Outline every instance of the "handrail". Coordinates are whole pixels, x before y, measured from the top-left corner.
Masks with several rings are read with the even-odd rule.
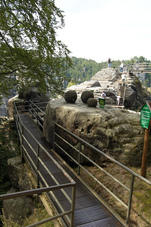
[[[67,183],[65,184],[56,185],[52,186],[39,188],[28,190],[27,190],[16,192],[5,194],[0,195],[0,200],[4,200],[13,199],[18,197],[27,196],[35,194],[40,194],[44,192],[54,191],[54,190],[58,189],[65,188],[75,185],[75,183]]]
[[[69,202],[71,205],[71,211],[67,211],[67,212],[63,209],[61,204],[56,197],[55,194],[51,194],[59,208],[62,213],[63,214],[59,214],[59,217],[61,217],[70,213],[72,214],[70,217],[66,216],[67,219],[71,225],[72,226],[73,226],[74,220],[75,199],[76,182],[70,177],[70,176],[62,167],[49,153],[39,142],[28,129],[22,121],[18,111],[18,106],[14,102],[14,107],[16,124],[20,140],[21,144],[22,152],[22,157],[24,153],[25,153],[29,162],[29,163],[34,171],[36,172],[37,176],[37,185],[39,185],[39,176],[40,176],[45,185],[49,188],[49,186],[39,171],[39,162],[44,167],[47,172],[58,186],[60,185],[60,188],[65,197]],[[70,200],[70,198],[66,192],[65,192],[63,187],[61,187],[61,184],[57,181],[53,175],[45,165],[41,158],[39,157],[39,149],[41,149],[52,161],[56,166],[65,176],[69,181],[71,183],[62,184],[66,187],[72,187],[72,197]],[[37,151],[35,151],[28,141],[24,135],[25,132],[32,138],[37,145],[38,149]],[[26,144],[30,147],[29,148],[36,158],[37,160],[37,164],[34,163],[31,158],[28,154],[28,152],[25,147],[24,144]],[[30,226],[36,226],[34,224]],[[52,218],[49,218],[49,220],[51,219],[52,221]],[[33,168],[34,166],[34,170]]]
[[[132,170],[126,166],[124,165],[120,162],[116,160],[102,151],[90,144],[81,138],[71,132],[65,128],[60,125],[56,123],[55,124],[55,125],[62,129],[70,135],[72,136],[79,141],[87,146],[88,146],[105,157],[108,159],[121,167],[131,174],[137,177],[141,180],[142,180],[148,184],[151,185],[151,181],[150,181],[136,173]]]
[[[87,142],[60,125],[54,122],[55,128],[55,134],[54,151],[56,146],[63,152],[73,161],[78,165],[78,173],[80,176],[80,168],[84,170],[90,176],[99,184],[119,202],[127,209],[126,224],[126,225],[129,223],[130,219],[131,212],[132,200],[134,188],[135,179],[137,178],[150,186],[151,186],[151,181],[141,176],[121,163],[105,153]],[[100,155],[102,155],[107,159],[109,160],[123,169],[131,175],[131,178],[129,188],[105,170],[89,157],[83,153],[81,149],[82,145],[88,147],[96,152]],[[80,162],[81,157],[83,157],[89,161],[100,170],[104,172],[107,176],[111,177],[112,179],[130,193],[129,194],[128,204],[126,204],[109,190],[107,187],[100,182],[91,174]],[[77,148],[73,146],[72,145],[69,141],[57,133],[57,127],[75,139],[80,143],[80,148]],[[59,145],[56,140],[57,137],[62,140],[63,144],[64,143],[77,152],[77,156],[78,160],[76,159],[65,150],[63,149],[63,145],[59,146]],[[117,217],[114,212],[114,214],[118,220],[118,215]],[[121,221],[120,218],[119,221]]]
[[[67,155],[73,162],[77,164],[79,168],[83,169],[87,175],[88,175],[97,183],[102,187],[114,198],[124,207],[127,209],[126,221],[125,225],[129,224],[130,220],[131,211],[132,203],[132,199],[134,188],[134,183],[136,178],[137,178],[150,186],[151,186],[151,181],[141,176],[118,161],[106,154],[102,151],[95,147],[76,135],[71,132],[62,126],[54,122],[55,126],[55,134],[54,151],[56,147],[57,148]],[[81,144],[88,147],[92,150],[97,152],[98,154],[102,155],[109,160],[117,165],[123,169],[131,175],[130,186],[128,187],[126,186],[113,176],[101,167],[93,160],[82,152],[81,145],[80,148],[75,147],[71,144],[67,138],[62,136],[62,132],[61,133],[57,132],[57,128],[63,130],[63,132],[75,139]],[[106,186],[102,183],[87,169],[80,163],[81,156],[82,157],[89,161],[100,170],[102,171],[109,176],[113,180],[129,192],[129,195],[128,204],[127,204],[116,195]],[[69,149],[72,148],[77,154],[77,159],[73,158],[76,157],[71,155],[73,154],[69,154],[63,147],[63,144],[68,145]],[[57,143],[57,137],[62,142],[60,146],[58,141]],[[80,170],[78,170],[78,174],[80,175]],[[119,221],[118,216],[116,216]],[[87,184],[85,181],[84,182]]]
[[[48,192],[56,190],[63,188],[65,188],[73,186],[74,190],[73,189],[74,193],[73,195],[75,198],[75,183],[65,183],[67,184],[63,184],[52,186],[46,187],[34,189],[22,191],[21,192],[17,192],[13,193],[5,194],[0,195],[0,200],[5,200],[12,199],[20,197],[32,195],[36,194],[40,194],[44,192]],[[64,216],[70,214],[72,214],[74,208],[72,205],[71,209],[58,215],[45,219],[44,219],[40,221],[27,226],[25,227],[32,227],[40,225],[53,220]],[[72,224],[71,226],[73,226]]]
[[[35,141],[37,145],[39,145],[40,148],[46,152],[48,151],[39,143],[39,142],[27,128],[23,122],[22,121],[22,125],[26,130],[31,137],[34,138]],[[49,156],[51,159],[59,169],[63,172],[65,172],[65,171],[53,157],[49,155]],[[75,182],[74,181],[66,171],[66,176],[71,182]],[[19,115],[19,117],[20,122],[21,120]]]

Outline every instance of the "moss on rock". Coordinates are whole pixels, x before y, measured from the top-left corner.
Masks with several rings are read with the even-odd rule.
[[[94,95],[92,91],[83,91],[81,95],[81,99],[83,103],[87,103],[87,100],[90,98],[94,98]]]
[[[75,103],[75,102],[77,98],[77,94],[75,90],[71,90],[67,91],[64,95],[64,98],[67,103]]]
[[[94,98],[89,98],[87,101],[88,107],[96,107],[97,105],[97,100]]]

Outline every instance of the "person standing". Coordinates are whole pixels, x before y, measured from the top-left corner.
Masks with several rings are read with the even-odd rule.
[[[104,90],[101,95],[104,100],[106,98],[106,94]]]
[[[120,96],[118,94],[117,99],[117,105],[120,106]]]
[[[108,67],[111,68],[112,64],[110,57],[108,60]]]
[[[123,62],[120,64],[120,72],[123,72],[124,65]]]

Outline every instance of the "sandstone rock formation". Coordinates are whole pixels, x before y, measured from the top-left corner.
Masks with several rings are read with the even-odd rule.
[[[13,119],[14,117],[14,102],[18,100],[18,95],[17,95],[13,97],[8,100],[8,108],[7,106],[8,110],[8,115],[9,119]]]
[[[23,196],[25,197],[20,197],[3,201],[3,213],[5,222],[4,226],[14,226],[11,224],[9,225],[9,221],[12,222],[16,223],[17,226],[23,226],[23,221],[29,217],[34,211],[34,206],[35,204],[33,198],[28,196]],[[28,176],[27,175],[27,167],[25,172],[25,166],[21,162],[21,158],[22,157],[18,156],[10,159],[8,159],[8,165],[9,165],[8,169],[8,173],[11,186],[11,189],[6,193],[13,193],[17,191],[22,191],[32,189],[32,184]]]
[[[103,109],[98,108],[90,108],[83,104],[79,102],[76,104],[65,104],[63,99],[59,99],[49,102],[47,106],[45,119],[43,131],[47,141],[53,145],[54,131],[54,121],[60,124],[64,127],[87,141],[92,144],[96,147],[108,153],[120,161],[126,164],[135,165],[140,164],[142,149],[143,151],[143,141],[144,131],[140,125],[140,116],[138,112],[131,111],[107,106]],[[101,157],[99,161],[101,162]]]
[[[124,83],[122,80],[121,73],[115,69],[113,68],[105,68],[98,72],[92,77],[90,81],[86,81],[78,85],[70,86],[72,87],[67,88],[67,90],[76,90],[79,95],[85,90],[89,90],[93,91],[94,95],[95,99],[96,98],[100,97],[102,92],[105,91],[107,95],[106,102],[108,104],[116,104],[117,102],[117,95],[120,95],[122,102],[126,108],[133,110],[138,110],[144,103],[149,97],[149,93],[143,88],[141,83],[137,77],[133,74],[129,72],[126,72],[125,75],[126,79]]]

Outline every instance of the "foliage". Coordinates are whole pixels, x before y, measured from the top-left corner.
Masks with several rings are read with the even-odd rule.
[[[7,160],[12,157],[18,154],[16,153],[19,152],[19,149],[17,141],[17,135],[12,124],[12,122],[7,122],[9,121],[1,118],[0,121],[1,121],[0,134],[0,172],[0,193],[1,193],[6,190],[7,187],[10,186],[10,183],[8,183],[8,175]]]
[[[83,58],[79,58],[73,57],[71,58],[72,62],[72,67],[71,67],[67,70],[66,75],[68,79],[68,81],[72,81],[72,83],[77,84],[82,82],[86,80],[89,80],[95,73],[99,71],[105,67],[106,67],[106,63],[102,62],[103,63],[98,63],[92,60],[88,60]]]
[[[71,80],[68,84],[67,88],[68,86],[68,88],[74,85],[76,85],[76,83]]]
[[[67,91],[64,95],[64,97],[67,103],[75,103],[75,102],[77,98],[77,94],[75,90],[71,90]]]
[[[0,26],[0,91],[3,92],[8,90],[17,83],[19,82],[19,87],[30,86],[38,82],[40,85],[40,89],[44,91],[49,88],[53,92],[59,91],[63,84],[64,76],[65,78],[64,72],[71,63],[71,62],[68,56],[69,52],[66,46],[61,41],[56,39],[56,31],[64,26],[64,18],[61,10],[55,6],[54,0],[39,0],[35,1],[31,0],[26,1],[20,0],[0,0],[0,16],[1,14]]]
[[[107,61],[105,62],[98,63],[92,60],[88,60],[88,59],[72,57],[71,59],[72,61],[72,67],[69,68],[66,73],[67,81],[69,81],[68,86],[68,87],[75,84],[78,84],[85,81],[90,80],[93,75],[104,68],[108,67],[107,66]],[[143,63],[151,64],[151,61],[147,60],[144,56],[136,57],[136,56],[129,60],[123,60],[124,65],[127,65],[130,70],[132,65],[132,64]],[[151,87],[151,74],[146,74],[142,82],[144,86]],[[119,68],[121,63],[121,61],[119,60],[113,60],[112,63],[112,67],[115,68]]]
[[[42,205],[41,201],[37,200],[37,203],[36,201],[36,197],[35,200],[35,208],[33,214],[28,217],[27,217],[22,220],[23,222],[23,224],[22,225],[17,223],[12,220],[12,217],[9,218],[9,219],[4,216],[1,217],[3,224],[4,227],[17,227],[30,225],[39,221],[42,221],[44,219],[50,218],[50,216],[47,212],[43,205]],[[53,221],[42,224],[44,225],[41,226],[46,227],[54,227],[55,225]]]

